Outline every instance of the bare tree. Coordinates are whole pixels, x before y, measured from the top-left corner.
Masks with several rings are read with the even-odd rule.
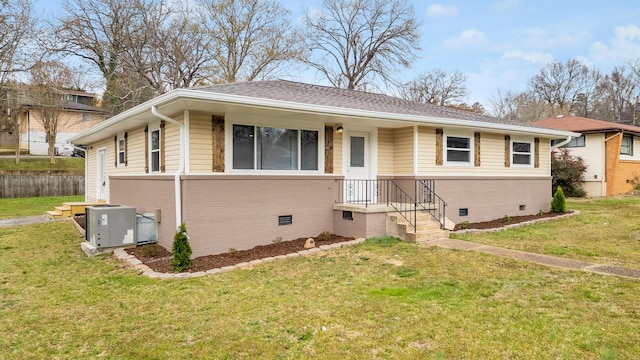
[[[443,106],[461,102],[467,95],[466,82],[467,76],[458,71],[448,74],[439,68],[435,68],[430,72],[424,73],[402,86],[400,90],[401,94],[405,99]]]
[[[215,75],[214,82],[234,82],[240,80],[251,81],[257,78],[266,78],[281,65],[300,56],[301,52],[300,41],[300,36],[292,27],[288,17],[291,12],[276,1],[270,0],[212,0],[206,3],[208,19],[208,34],[212,39],[210,51],[214,63]]]
[[[419,48],[419,23],[415,16],[414,8],[405,0],[324,0],[322,9],[304,14],[303,21],[307,28],[306,37],[306,46],[311,52],[302,59],[305,63],[314,68],[334,86],[351,89],[362,88],[373,83],[376,78],[393,84],[397,83],[394,78],[399,67],[408,68],[416,57],[415,53]]]
[[[537,75],[530,79],[529,84],[530,92],[547,104],[552,107],[557,114],[565,114],[573,112],[576,108],[576,106],[582,104],[586,108],[591,97],[595,90],[599,74],[596,70],[591,70],[579,61],[574,59],[563,63],[558,61],[549,63],[543,67]],[[585,109],[581,115],[586,115]]]
[[[36,119],[43,127],[45,132],[51,164],[55,164],[55,146],[63,99],[63,90],[68,86],[70,81],[73,77],[71,70],[63,64],[55,61],[39,62],[31,70],[30,83],[27,91],[33,111],[38,115]]]
[[[498,90],[496,94],[490,97],[489,102],[491,109],[490,114],[495,117],[522,123],[528,123],[552,116],[553,112],[551,107],[545,103],[541,102],[532,92],[523,92],[519,93],[512,91],[504,91]]]

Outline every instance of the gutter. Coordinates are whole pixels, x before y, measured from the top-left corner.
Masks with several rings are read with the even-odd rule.
[[[174,177],[175,207],[176,215],[175,213],[176,221],[176,229],[179,229],[182,222],[182,204],[181,177],[184,173],[185,165],[185,145],[186,133],[184,124],[158,112],[158,111],[155,105],[151,107],[151,113],[155,116],[163,120],[179,127],[180,131],[180,145],[179,168]]]

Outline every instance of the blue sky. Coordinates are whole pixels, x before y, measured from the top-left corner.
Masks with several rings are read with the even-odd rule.
[[[583,0],[559,0],[431,1],[407,0],[414,5],[417,17],[423,22],[420,30],[422,35],[420,56],[411,69],[402,71],[396,76],[405,81],[438,67],[448,72],[459,70],[468,76],[467,86],[470,93],[466,103],[478,101],[488,108],[488,98],[495,94],[498,89],[520,91],[525,90],[528,79],[537,73],[542,66],[551,61],[564,61],[575,58],[606,73],[632,59],[640,58],[640,0],[613,0],[605,1]],[[293,13],[294,22],[308,8],[320,7],[322,0],[281,0]],[[61,0],[33,0],[37,16],[55,14]],[[302,76],[300,80],[321,83],[312,72]]]

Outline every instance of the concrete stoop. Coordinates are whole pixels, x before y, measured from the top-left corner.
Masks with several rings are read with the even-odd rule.
[[[445,230],[441,229],[440,223],[433,219],[433,217],[428,213],[418,213],[416,216],[416,226],[415,230],[409,224],[399,213],[390,213],[387,217],[387,231],[388,235],[397,237],[408,242],[423,243],[435,240],[444,239],[449,237],[449,230]]]

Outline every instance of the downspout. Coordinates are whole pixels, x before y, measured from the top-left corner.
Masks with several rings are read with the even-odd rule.
[[[559,143],[552,146],[551,146],[550,150],[552,151],[563,146],[567,144],[571,141],[573,137],[572,136],[568,136],[567,139]]]
[[[158,112],[156,106],[151,106],[151,113],[155,116],[163,120],[179,127],[180,131],[180,145],[179,168],[174,177],[175,204],[176,216],[176,229],[178,229],[182,223],[182,197],[180,176],[184,174],[185,164],[185,149],[184,147],[186,134],[184,124]]]

